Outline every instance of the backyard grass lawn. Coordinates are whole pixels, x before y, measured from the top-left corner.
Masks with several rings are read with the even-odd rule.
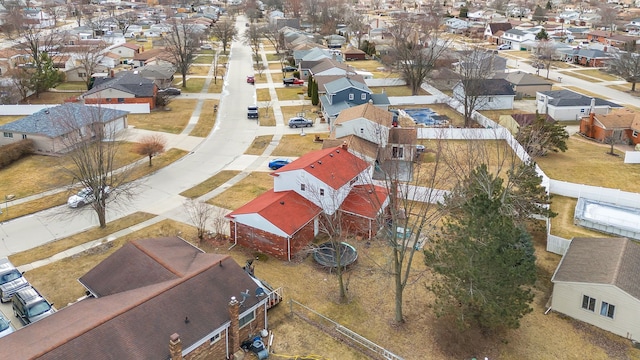
[[[191,66],[188,74],[191,75],[204,76],[208,74],[210,67],[211,66]]]
[[[22,118],[26,116],[27,115],[16,115],[12,116],[0,116],[0,125],[3,125],[14,121]]]
[[[45,92],[41,94],[37,97],[34,95],[28,97],[21,102],[24,104],[62,104],[66,99],[75,98],[81,95],[85,91],[80,91],[78,92]]]
[[[358,60],[354,61],[349,61],[344,64],[346,64],[353,67],[353,68],[357,70],[370,72],[377,71],[379,67],[384,67],[384,65],[378,61],[374,60]]]
[[[263,135],[255,137],[252,143],[249,148],[245,152],[245,154],[250,155],[262,155],[267,146],[269,145],[273,138],[273,135]]]
[[[411,88],[407,86],[387,86],[385,87],[369,87],[375,93],[382,93],[383,89],[388,96],[412,96]],[[429,93],[420,88],[417,95],[430,95]]]
[[[598,69],[586,69],[582,70],[577,70],[572,72],[572,74],[578,73],[592,77],[595,77],[602,80],[607,81],[614,81],[621,80],[619,77],[606,73]]]
[[[300,116],[298,115],[303,112],[303,116],[310,119],[314,119],[318,116],[315,112],[318,108],[310,105],[302,105],[298,106],[282,106],[281,109],[286,126],[289,119],[296,116]]]
[[[287,100],[297,100],[304,99],[307,93],[307,87],[305,86],[292,85],[287,87],[281,88],[276,88],[275,90],[280,101]]]
[[[215,124],[217,113],[214,113],[214,105],[218,104],[218,100],[209,99],[204,101],[202,109],[198,122],[189,134],[190,136],[205,137],[209,134]]]
[[[504,110],[484,110],[478,111],[478,112],[492,120],[497,122],[502,115],[509,115],[522,113],[526,113],[526,111],[518,109],[508,109]]]
[[[86,91],[87,89],[87,85],[83,82],[65,82],[55,87],[56,90],[67,90]]]
[[[293,299],[332,319],[407,360],[422,360],[427,352],[432,360],[463,359],[481,354],[490,358],[517,359],[581,359],[640,358],[640,350],[633,349],[628,341],[566,318],[555,313],[544,314],[550,288],[549,280],[561,257],[544,251],[545,241],[543,233],[533,233],[538,269],[538,281],[533,289],[536,298],[532,304],[533,312],[522,318],[520,328],[498,337],[484,339],[475,334],[461,333],[448,321],[438,320],[428,306],[435,298],[426,288],[431,282],[421,254],[417,252],[410,278],[404,294],[404,315],[406,322],[399,328],[393,321],[393,279],[389,276],[391,260],[387,245],[378,238],[368,242],[346,239],[359,253],[359,260],[344,274],[347,282],[349,302],[342,304],[337,301],[337,277],[319,268],[311,256],[297,257],[290,262],[276,260],[268,256],[254,262],[256,275],[276,287],[285,286],[285,302],[269,311],[269,323],[274,335],[272,350],[279,354],[320,354],[327,359],[368,359],[362,355],[318,329],[291,315],[287,300]],[[29,272],[24,276],[60,309],[85,294],[84,289],[76,280],[128,241],[136,239],[172,236],[180,232],[182,237],[209,253],[228,254],[240,265],[257,254],[238,245],[229,250],[229,243],[213,242],[197,243],[195,229],[191,226],[170,220],[166,220],[81,254]],[[421,344],[420,351],[416,351],[416,344]]]
[[[276,126],[276,120],[274,112],[272,107],[267,108],[259,108],[259,122],[260,126]]]
[[[552,179],[622,190],[632,192],[640,192],[640,184],[637,180],[640,176],[640,164],[624,164],[624,154],[618,151],[614,151],[618,156],[609,155],[610,146],[597,144],[574,135],[568,141],[568,150],[563,153],[551,153],[544,157],[534,159],[542,170]]]
[[[551,234],[567,239],[571,239],[574,237],[605,237],[612,236],[592,230],[574,224],[575,207],[577,203],[577,199],[573,198],[556,195],[552,195],[551,202],[551,210],[559,215],[551,219]]]
[[[197,100],[193,100],[173,99],[168,106],[171,110],[169,111],[157,109],[148,114],[130,114],[128,117],[129,124],[137,128],[155,131],[165,132],[174,134],[178,134],[184,129],[188,122],[197,103]]]
[[[268,88],[262,88],[260,89],[256,89],[256,95],[257,101],[271,101],[271,97]]]
[[[199,197],[215,189],[235,176],[240,173],[240,171],[222,170],[215,175],[209,178],[197,185],[180,193],[180,195],[191,199]]]
[[[267,172],[252,172],[246,177],[219,195],[207,201],[210,204],[227,209],[234,210],[240,207],[264,193],[273,187],[273,177]]]
[[[214,56],[212,55],[198,55],[194,61],[194,64],[212,64],[214,61]]]
[[[301,136],[297,134],[284,135],[275,149],[272,154],[274,156],[284,156],[299,157],[311,151],[322,149],[322,142],[314,142],[315,135],[318,135],[322,138],[327,138],[329,134],[327,133],[313,133],[306,136]]]

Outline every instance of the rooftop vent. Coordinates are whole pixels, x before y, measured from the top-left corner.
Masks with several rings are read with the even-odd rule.
[[[314,164],[311,164],[310,167],[313,168],[314,168]]]
[[[332,152],[331,154],[328,155],[331,157],[333,157],[334,156]]]
[[[322,161],[320,160],[319,159],[318,164],[322,164]]]
[[[283,205],[286,203],[284,201],[280,201],[280,204]]]

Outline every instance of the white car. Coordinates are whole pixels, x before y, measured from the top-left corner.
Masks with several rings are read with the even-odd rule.
[[[509,44],[502,44],[497,47],[498,50],[509,50],[511,49],[511,45]]]
[[[1,312],[0,313],[0,338],[1,338],[14,332],[14,329],[9,320],[5,318]]]
[[[69,207],[74,208],[80,207],[85,205],[91,203],[96,200],[96,197],[94,196],[93,189],[89,188],[85,188],[81,190],[75,195],[73,195],[68,199],[67,203]],[[111,192],[111,188],[108,186],[106,186],[103,192],[106,198],[109,194]]]

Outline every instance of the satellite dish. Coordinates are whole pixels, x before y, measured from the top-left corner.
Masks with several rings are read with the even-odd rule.
[[[259,287],[257,287],[255,291],[255,293],[256,297],[265,296],[266,294],[263,288]]]

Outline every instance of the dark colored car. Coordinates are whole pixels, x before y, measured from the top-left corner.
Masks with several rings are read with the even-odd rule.
[[[283,68],[283,72],[293,72],[298,70],[298,68],[291,66],[284,66]]]
[[[247,117],[251,119],[252,118],[256,118],[256,120],[259,116],[258,111],[258,107],[254,105],[252,106],[248,106],[248,108]]]
[[[303,85],[305,81],[297,78],[285,78],[283,79],[283,83],[285,86],[294,85]]]
[[[546,67],[544,63],[536,62],[537,63],[532,63],[532,65],[534,68],[541,69],[545,69],[545,67]]]
[[[160,89],[158,92],[162,94],[169,95],[179,95],[181,94],[181,90],[177,88],[170,87],[168,88]]]
[[[313,126],[313,121],[305,118],[303,117],[294,117],[289,119],[288,126],[291,128],[305,127],[309,127]]]
[[[255,80],[254,76],[247,76],[247,83],[252,84],[256,83],[255,82]]]
[[[270,169],[275,170],[280,168],[292,162],[291,161],[291,160],[284,158],[278,158],[280,159],[275,159],[269,162],[269,165],[268,165]]]

